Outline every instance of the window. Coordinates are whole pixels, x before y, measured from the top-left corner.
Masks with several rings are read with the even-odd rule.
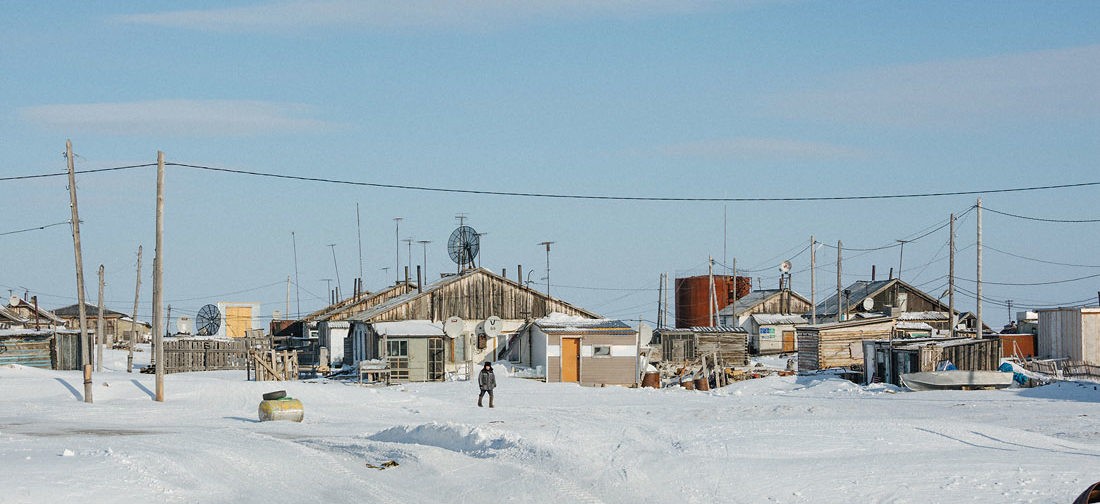
[[[611,345],[596,345],[592,347],[593,349],[593,357],[611,357]]]
[[[387,359],[390,370],[391,379],[398,381],[408,381],[409,375],[408,342],[405,340],[397,340],[393,341],[387,341]]]

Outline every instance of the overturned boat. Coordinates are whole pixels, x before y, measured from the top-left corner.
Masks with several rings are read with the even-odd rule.
[[[914,391],[939,390],[999,389],[1009,387],[1013,381],[1013,373],[983,370],[979,371],[955,370],[946,370],[901,374],[900,378],[903,385]]]

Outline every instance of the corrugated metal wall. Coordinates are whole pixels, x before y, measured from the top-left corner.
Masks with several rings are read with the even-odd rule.
[[[48,369],[52,368],[51,345],[53,338],[52,334],[18,334],[20,335],[0,336],[0,365],[6,365],[15,364]]]

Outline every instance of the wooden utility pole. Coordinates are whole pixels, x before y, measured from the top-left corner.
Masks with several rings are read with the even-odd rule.
[[[838,239],[837,248],[837,278],[836,283],[837,317],[836,321],[838,322],[843,321],[846,317],[842,310],[842,288],[843,290],[842,281],[842,242]]]
[[[137,317],[141,282],[142,250],[142,246],[139,245],[137,256],[137,268],[135,294],[132,316],[132,323],[129,341],[129,346],[127,358],[127,372],[132,374],[133,365],[134,347],[137,341],[138,325]]]
[[[816,244],[815,237],[811,234],[810,256],[811,299],[812,310],[811,311],[811,324],[817,324],[816,295]]]
[[[78,214],[74,161],[71,140],[66,140],[66,152],[70,198],[72,232],[74,247],[80,334],[81,360],[84,379],[84,402],[93,403],[92,390],[92,367],[90,361],[90,349],[87,326],[83,269],[79,226],[80,222]]]
[[[714,261],[712,257],[708,257],[708,279],[709,277],[708,286],[708,321],[706,325],[711,326],[715,326],[714,319],[716,314],[714,309],[715,305],[715,285],[713,273],[713,269]]]
[[[661,304],[661,298],[664,294],[664,273],[658,274],[657,286],[657,329],[664,327],[664,308]]]
[[[983,298],[982,295],[982,275],[983,271],[982,256],[982,199],[979,197],[976,204],[977,212],[977,235],[976,246],[977,250],[976,254],[976,299],[977,303],[976,308],[976,337],[980,338],[984,336],[982,313]]]
[[[955,277],[955,255],[956,251],[955,238],[955,215],[953,212],[950,216],[949,258],[949,279],[948,286],[949,308],[949,335],[954,338],[957,324],[955,310],[955,291],[954,287]]]
[[[153,337],[155,365],[155,401],[164,402],[164,386],[165,364],[163,343],[165,323],[162,314],[163,297],[162,293],[163,285],[163,266],[164,260],[163,237],[164,185],[165,168],[164,163],[164,155],[163,151],[157,151],[157,160],[156,210],[155,217],[155,247],[153,273]]]
[[[104,265],[100,264],[98,271],[98,278],[99,284],[97,306],[97,322],[95,339],[96,345],[96,354],[95,363],[97,372],[103,372],[103,350],[105,335],[105,328],[103,316]]]

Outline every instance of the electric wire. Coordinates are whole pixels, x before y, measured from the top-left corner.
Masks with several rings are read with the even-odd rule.
[[[148,163],[146,164],[129,165],[94,169],[74,170],[74,174],[87,174],[118,171],[139,168],[144,168],[157,166],[157,163]],[[59,172],[43,174],[22,175],[14,176],[0,177],[0,181],[10,181],[67,176],[69,172]]]
[[[70,221],[62,221],[64,222],[59,222],[36,227],[29,228],[12,231],[0,232],[0,236],[12,235],[27,232],[41,230],[57,226],[70,224]]]
[[[1019,219],[1051,223],[1100,223],[1100,219],[1060,219],[1044,218],[1020,215],[997,210],[983,206],[983,210],[989,211],[993,213]]]

